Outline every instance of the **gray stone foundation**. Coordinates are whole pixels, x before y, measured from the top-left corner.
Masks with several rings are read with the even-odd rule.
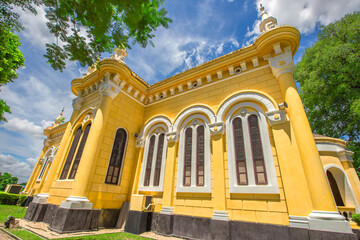
[[[61,208],[60,206],[51,204],[36,203],[32,202],[29,206],[25,215],[24,219],[31,221],[39,222],[43,222],[48,224],[50,229],[59,233],[64,233],[81,231],[88,230],[96,230],[99,228],[115,228],[117,224],[120,213],[120,209],[73,209]]]
[[[337,239],[348,240],[358,240],[356,234],[350,233],[345,233],[322,231],[278,225],[258,223],[238,221],[224,221],[207,218],[171,214],[153,213],[151,219],[148,217],[151,213],[135,211],[129,211],[125,231],[134,234],[140,234],[146,231],[146,226],[149,226],[149,221],[151,221],[151,231],[155,232],[162,235],[194,239],[216,239],[251,240],[266,239],[289,240],[333,240]]]
[[[31,202],[28,207],[27,211],[24,217],[27,220],[37,222],[42,222],[46,213],[48,205],[48,204],[35,203]]]

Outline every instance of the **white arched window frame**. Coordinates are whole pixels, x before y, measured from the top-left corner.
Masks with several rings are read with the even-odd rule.
[[[43,164],[38,176],[37,181],[37,182],[41,181],[43,177],[45,174],[46,169],[48,165],[51,160],[53,151],[53,147],[51,147],[46,153],[43,158]]]
[[[256,104],[249,102],[243,102],[245,103],[240,103],[231,108],[226,117],[226,133],[228,158],[229,182],[230,193],[248,193],[271,194],[278,194],[279,192],[275,169],[271,148],[270,139],[268,131],[268,127],[266,117],[262,109]],[[258,121],[259,127],[264,160],[265,170],[267,180],[266,184],[256,184],[256,180],[251,142],[249,130],[248,119],[252,114],[258,117]],[[234,140],[233,121],[236,117],[241,119],[246,160],[247,184],[242,185],[238,184],[236,168],[235,147]],[[249,107],[257,111],[246,111],[247,107]]]
[[[355,206],[356,212],[356,213],[360,213],[360,208],[355,196],[352,186],[344,169],[339,166],[335,164],[329,164],[324,166],[325,175],[326,174],[328,170],[329,171],[333,174],[340,191],[340,193],[343,199],[345,206]],[[328,185],[329,183],[329,188],[331,189],[330,183],[328,178],[327,176]],[[333,195],[334,202],[336,205],[334,196]],[[338,173],[336,171],[331,171],[334,170],[334,169],[338,171]],[[343,174],[338,174],[340,171]],[[332,191],[332,195],[334,194]]]
[[[53,151],[51,158],[49,160],[49,166],[48,170],[46,174],[45,181],[47,180],[48,176],[52,166],[52,162],[53,162],[56,156],[59,146]]]
[[[194,114],[185,120],[182,125],[180,129],[179,148],[178,160],[177,181],[176,192],[196,193],[211,193],[211,152],[210,139],[209,120],[204,116],[200,114]],[[201,187],[197,182],[197,130],[199,126],[204,126],[204,168],[203,172],[204,176],[204,182]],[[191,183],[187,187],[184,183],[184,174],[185,176],[184,168],[185,154],[186,130],[192,128],[191,158]]]
[[[163,192],[163,186],[165,170],[167,150],[167,140],[166,135],[168,127],[164,124],[160,123],[155,125],[149,129],[148,133],[145,139],[145,145],[142,164],[139,186],[139,191],[144,191]],[[159,175],[158,184],[155,180],[156,170],[159,166],[160,162],[160,171]],[[147,184],[145,182],[147,169],[147,165],[150,176],[150,178]],[[150,150],[151,141],[152,137],[154,140],[152,149],[151,153]],[[161,139],[163,139],[162,144],[162,149],[161,146]],[[161,158],[158,158],[158,154],[160,156],[161,153]],[[149,153],[152,155],[150,157]]]

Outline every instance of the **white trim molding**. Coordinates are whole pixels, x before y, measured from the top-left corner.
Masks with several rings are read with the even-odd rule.
[[[352,231],[349,222],[345,220],[345,218],[337,212],[327,211],[318,211],[314,210],[309,214],[308,219],[309,229],[326,231],[339,232],[348,233],[352,233]]]
[[[256,104],[249,102],[242,102],[232,107],[226,117],[226,129],[227,147],[228,157],[229,183],[230,193],[279,194],[279,190],[276,175],[274,163],[271,148],[270,139],[268,131],[268,127],[265,115],[262,109]],[[254,166],[250,140],[248,121],[248,117],[255,114],[258,118],[262,148],[264,159],[265,169],[267,180],[267,185],[257,185],[255,179]],[[235,151],[232,121],[236,118],[242,119],[242,127],[246,160],[247,181],[248,185],[238,185],[237,181]],[[247,107],[257,110],[248,112]]]
[[[212,219],[215,220],[227,221],[229,220],[229,216],[227,211],[223,211],[213,210],[213,214]]]
[[[216,117],[212,110],[208,107],[207,106],[197,105],[198,106],[193,106],[185,110],[178,115],[172,128],[172,131],[179,132],[179,124],[180,124],[186,119],[190,116],[196,114],[201,114],[205,116],[207,116],[208,120],[207,119],[208,124],[212,124],[216,122]]]
[[[137,137],[136,142],[136,147],[144,147],[145,139],[145,137],[148,133],[150,128],[157,124],[161,123],[165,125],[167,130],[166,131],[167,136],[169,135],[168,133],[172,126],[171,122],[168,117],[164,116],[156,116],[147,122],[143,128],[139,136]],[[175,141],[176,137],[176,136],[173,136]]]
[[[61,202],[60,206],[61,208],[72,209],[92,209],[92,205],[94,205],[88,201],[90,200],[86,197],[71,196],[67,198],[66,199],[66,200]]]
[[[140,191],[163,192],[163,186],[165,170],[166,163],[167,149],[167,139],[166,134],[168,131],[168,126],[162,123],[157,124],[152,126],[148,132],[147,130],[147,135],[145,139],[145,147],[143,157],[140,177],[138,189]],[[162,155],[161,161],[159,181],[159,186],[154,186],[155,173],[156,167],[157,155],[161,153],[157,151],[160,137],[163,133],[164,135],[163,146],[160,150]],[[152,152],[150,176],[149,185],[147,186],[144,185],[147,163],[149,159],[148,158],[149,153],[150,141],[153,136],[155,138]]]
[[[346,147],[342,145],[334,143],[328,142],[316,142],[316,146],[319,152],[334,152],[339,156],[339,160],[342,161],[347,161],[351,162],[353,161],[352,156],[354,154],[352,151],[346,150]]]
[[[308,229],[315,230],[326,231],[346,233],[352,233],[352,231],[349,222],[345,220],[345,218],[337,212],[329,211],[318,211],[314,210],[307,216],[297,216],[289,215],[289,223],[290,227],[295,227]]]
[[[170,207],[162,206],[162,208],[160,212],[160,214],[172,215],[174,212],[174,207]]]
[[[254,92],[244,92],[232,96],[225,101],[220,107],[216,116],[217,120],[216,122],[222,122],[228,109],[232,107],[234,103],[235,104],[242,101],[254,101],[260,103],[264,106],[265,106],[266,110],[271,113],[271,112],[276,110],[276,109],[272,101],[265,96],[261,94]]]
[[[43,204],[47,203],[47,200],[49,196],[49,194],[45,193],[41,193],[36,195],[35,195],[33,200],[32,202],[36,203]]]
[[[180,141],[179,146],[178,163],[176,192],[192,193],[211,193],[211,168],[210,137],[209,122],[208,118],[201,114],[194,114],[186,119],[181,126],[179,141]],[[200,126],[204,126],[204,182],[204,186],[196,186],[196,129]],[[184,186],[183,182],[184,176],[185,138],[185,132],[188,128],[192,128],[192,145],[191,168],[191,182],[190,186]],[[191,125],[188,124],[191,122]]]

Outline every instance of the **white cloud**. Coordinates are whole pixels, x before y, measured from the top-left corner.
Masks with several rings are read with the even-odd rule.
[[[256,6],[259,8],[260,3],[263,3],[266,12],[277,19],[279,25],[291,25],[297,27],[302,34],[309,34],[315,32],[317,24],[326,25],[334,21],[338,20],[346,14],[354,11],[360,9],[360,1],[358,0],[301,0],[294,1],[282,0],[268,0],[265,2],[260,0],[256,0]],[[250,30],[249,28],[245,37],[249,38],[246,43],[253,41],[259,33],[258,29],[259,27],[258,22],[255,23]]]
[[[8,122],[5,122],[4,126],[7,130],[15,132],[19,132],[23,134],[28,134],[38,138],[43,138],[43,131],[44,127],[43,126],[49,125],[48,122],[44,121],[43,122],[42,126],[35,125],[34,123],[27,120],[27,119],[11,118],[13,119],[9,119]]]
[[[36,163],[37,159],[33,158],[29,158],[24,161],[20,161],[13,156],[11,155],[7,155],[0,153],[0,172],[6,172],[10,173],[13,177],[18,177],[18,183],[26,182],[30,176],[33,169]]]
[[[45,44],[55,42],[55,37],[51,34],[50,34],[49,30],[46,25],[45,8],[43,7],[36,7],[37,13],[37,16],[28,11],[21,11],[19,8],[18,12],[20,16],[20,21],[24,24],[25,30],[21,32],[24,37],[35,47],[39,49],[45,50]]]

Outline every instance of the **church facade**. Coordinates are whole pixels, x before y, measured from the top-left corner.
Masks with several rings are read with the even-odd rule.
[[[161,234],[203,239],[258,239],[273,235],[280,239],[314,239],[341,234],[349,239],[356,239],[351,230],[357,226],[351,220],[351,213],[359,213],[360,183],[352,163],[351,154],[343,140],[312,134],[293,76],[294,68],[293,57],[299,45],[300,33],[293,26],[278,26],[275,18],[268,16],[263,10],[260,28],[262,33],[253,44],[230,53],[151,85],[130,70],[124,61],[127,54],[125,50],[117,50],[114,56],[102,60],[100,70],[90,69],[83,77],[72,80],[72,91],[77,97],[73,102],[73,112],[70,120],[62,124],[59,116],[54,125],[43,131],[47,137],[42,152],[25,189],[34,199],[27,211],[25,218],[32,221],[41,221],[49,224],[49,228],[58,232],[69,232],[102,228],[124,227],[125,231],[137,234],[151,230]]]

